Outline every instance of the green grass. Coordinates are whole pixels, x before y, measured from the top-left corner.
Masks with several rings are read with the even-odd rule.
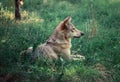
[[[14,8],[13,1],[5,0],[6,1],[0,0],[0,75],[13,74],[15,78],[20,79],[25,82],[29,82],[50,81],[52,76],[53,80],[64,82],[98,82],[99,79],[103,82],[119,82],[120,80],[120,75],[119,77],[120,71],[119,72],[120,66],[120,31],[120,27],[119,29],[120,23],[120,10],[119,12],[120,7],[120,5],[119,7],[120,1],[118,0],[109,0],[103,1],[105,0],[98,1],[100,0],[95,0],[91,2],[87,0],[48,0],[48,2],[43,4],[43,0],[25,0],[25,2],[22,8],[21,12],[22,16],[22,20],[20,21],[15,21],[14,18]],[[85,32],[85,36],[84,36],[79,39],[75,39],[75,37],[72,41],[72,52],[75,53],[84,55],[86,58],[86,60],[81,62],[77,61],[69,63],[62,68],[58,65],[59,69],[54,70],[53,68],[39,65],[38,62],[32,65],[28,57],[25,62],[24,60],[22,64],[20,60],[20,55],[19,55],[21,51],[26,49],[31,46],[38,45],[44,43],[47,39],[52,33],[56,26],[67,16],[71,16],[72,17],[72,21],[77,28],[84,32]],[[101,66],[96,66],[99,62]],[[19,74],[22,77],[18,77]],[[62,72],[64,72],[63,76]],[[102,69],[105,68],[104,70]]]

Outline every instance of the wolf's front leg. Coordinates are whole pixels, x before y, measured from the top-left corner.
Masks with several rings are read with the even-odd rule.
[[[61,57],[66,61],[70,62],[71,60],[70,54],[71,54],[70,50],[68,49],[64,49],[63,51],[62,49]]]

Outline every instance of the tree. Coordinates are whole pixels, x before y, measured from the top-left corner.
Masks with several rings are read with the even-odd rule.
[[[21,20],[21,16],[20,9],[20,0],[15,0],[15,19],[17,20]]]

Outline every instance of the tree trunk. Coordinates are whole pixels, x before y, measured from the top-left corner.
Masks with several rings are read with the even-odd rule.
[[[17,20],[21,20],[20,7],[20,0],[15,0],[15,19]]]

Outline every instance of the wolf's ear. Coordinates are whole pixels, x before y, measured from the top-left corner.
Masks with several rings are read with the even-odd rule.
[[[61,28],[63,30],[68,29],[68,25],[69,25],[71,21],[71,17],[69,16],[67,17],[63,20],[63,22]]]
[[[72,21],[70,20],[73,19],[69,16],[64,19],[64,23],[68,23]]]

